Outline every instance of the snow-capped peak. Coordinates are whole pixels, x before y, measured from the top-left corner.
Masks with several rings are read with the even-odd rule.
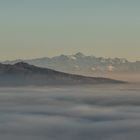
[[[83,53],[79,52],[74,55],[76,57],[85,57],[85,55]]]

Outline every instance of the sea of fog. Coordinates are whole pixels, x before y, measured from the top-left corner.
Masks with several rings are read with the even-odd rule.
[[[25,88],[0,88],[0,140],[133,140],[140,140],[140,86],[128,84],[128,85],[104,85],[89,86],[51,87],[35,88],[31,87]]]

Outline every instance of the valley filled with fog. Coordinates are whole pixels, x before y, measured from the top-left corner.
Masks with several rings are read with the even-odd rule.
[[[0,139],[5,140],[71,140],[89,140],[93,139],[102,140],[133,140],[139,140],[140,134],[140,85],[125,84],[123,85],[104,85],[82,86],[51,87],[35,88],[31,87],[25,88],[0,88]]]

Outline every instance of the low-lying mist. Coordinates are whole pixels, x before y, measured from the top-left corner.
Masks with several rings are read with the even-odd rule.
[[[140,73],[134,73],[136,72],[132,73],[123,73],[113,74],[109,74],[105,75],[105,77],[109,77],[115,79],[126,81],[127,81],[131,83],[140,83]]]
[[[94,72],[96,73],[92,72],[92,73],[86,71],[80,74],[83,75],[93,77],[102,77],[114,79],[118,80],[127,81],[130,83],[140,83],[140,72],[134,72],[136,71],[132,72],[105,72],[107,73],[102,72],[98,73]],[[73,72],[75,74],[79,74],[77,72]]]
[[[32,88],[34,87],[22,88],[0,88],[0,139],[3,140],[95,140],[135,140],[139,140],[140,136],[140,86],[128,84],[129,85],[106,85],[86,86],[82,87],[78,86],[56,87]]]

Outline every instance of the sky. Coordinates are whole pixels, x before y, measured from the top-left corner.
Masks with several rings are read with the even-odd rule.
[[[107,57],[123,57],[133,61],[140,60],[140,15],[139,17],[140,9],[140,0],[1,0],[0,3],[0,60],[15,59],[23,58],[26,59],[28,58],[45,57],[45,56],[50,57],[57,55],[64,54],[73,54],[79,52],[81,52],[87,55],[91,55]]]

